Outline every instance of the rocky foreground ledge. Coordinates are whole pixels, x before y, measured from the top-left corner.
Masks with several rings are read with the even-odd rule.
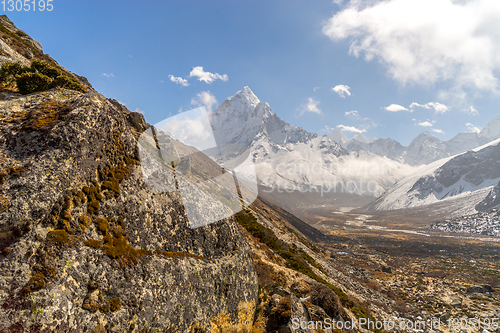
[[[147,188],[143,182],[136,142],[137,135],[145,124],[140,116],[94,92],[85,94],[63,89],[55,89],[24,96],[13,94],[0,101],[0,245],[0,332],[87,332],[156,330],[163,332],[208,328],[211,319],[226,312],[235,317],[239,307],[256,304],[258,284],[249,246],[232,218],[194,230],[189,227],[180,196],[175,192],[156,192]]]

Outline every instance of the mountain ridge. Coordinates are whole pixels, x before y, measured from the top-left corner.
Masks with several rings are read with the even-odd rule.
[[[414,166],[428,164],[443,158],[456,155],[483,145],[496,139],[500,138],[500,114],[491,119],[483,129],[478,133],[473,132],[467,133],[459,133],[447,141],[443,141],[438,138],[428,131],[424,131],[414,138],[408,146],[404,146],[392,138],[382,139],[368,139],[364,136],[360,139],[360,133],[349,139],[342,130],[338,128],[333,132],[329,136],[340,140],[340,144],[349,151],[353,151],[366,150],[378,155],[387,157],[394,160]]]
[[[429,205],[439,202],[447,201],[449,207],[448,212],[449,216],[470,215],[494,206],[497,201],[498,183],[500,179],[500,169],[496,166],[500,164],[500,138],[484,145],[458,155],[442,159],[421,167],[412,175],[402,180],[366,208],[370,210],[388,210],[403,209]],[[459,207],[452,203],[459,198],[465,198],[470,196],[470,202],[460,201]]]
[[[222,156],[230,156],[221,162],[227,162],[248,149],[253,156],[259,184],[279,191],[284,189],[302,191],[306,193],[312,191],[345,192],[365,195],[378,196],[391,185],[409,173],[412,168],[369,152],[349,153],[337,143],[325,135],[321,136],[285,122],[274,113],[268,104],[259,101],[250,88],[246,87],[226,99],[211,115],[211,124],[216,141],[221,147]]]

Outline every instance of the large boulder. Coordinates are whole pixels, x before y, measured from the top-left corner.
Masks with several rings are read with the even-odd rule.
[[[56,89],[0,101],[0,143],[2,178],[0,189],[0,252],[0,332],[21,332],[23,327],[28,332],[88,332],[111,328],[115,331],[150,330],[185,332],[194,326],[207,330],[211,319],[227,311],[232,317],[237,316],[239,306],[256,302],[258,286],[250,248],[232,217],[194,230],[190,227],[179,192],[164,192],[152,190],[144,183],[136,140],[130,123],[123,112],[100,94]]]

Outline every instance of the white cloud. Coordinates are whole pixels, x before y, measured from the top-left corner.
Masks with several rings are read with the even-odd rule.
[[[400,105],[396,104],[392,104],[384,109],[388,110],[386,111],[394,112],[405,111],[409,111],[408,109]]]
[[[355,127],[351,126],[341,125],[336,126],[342,130],[342,131],[346,132],[363,133],[367,131],[363,129],[359,129]]]
[[[424,105],[414,102],[412,102],[409,107],[412,109],[416,107],[420,107],[428,109],[430,109],[430,106],[426,104],[422,104]]]
[[[213,82],[218,79],[219,79],[225,82],[228,81],[228,76],[225,74],[221,75],[217,73],[213,73],[204,71],[202,66],[196,66],[198,67],[194,67],[190,73],[189,77],[197,77],[199,82],[200,81],[204,81],[204,82],[209,84]]]
[[[416,123],[416,125],[423,127],[425,127],[429,128],[430,131],[441,134],[445,134],[445,132],[440,129],[432,128],[434,122],[430,122],[428,119],[427,121],[419,122]],[[413,119],[414,121],[416,120],[414,119]]]
[[[167,76],[169,77],[170,81],[175,82],[173,83],[179,84],[183,86],[189,86],[188,80],[181,77],[176,77],[172,75]],[[161,80],[160,82],[162,82]]]
[[[351,111],[345,112],[345,116],[351,116],[355,118],[359,118],[359,114],[358,111],[355,110]]]
[[[427,104],[433,108],[434,108],[435,112],[440,113],[445,113],[445,112],[449,111],[449,107],[441,103],[437,102],[431,102]]]
[[[431,109],[432,108],[437,113],[444,113],[448,111],[449,111],[449,107],[444,104],[437,102],[430,102],[426,104],[421,104],[414,102],[410,104],[410,109],[412,109],[412,111],[415,107],[419,107],[427,109]]]
[[[209,113],[212,111],[212,106],[217,103],[217,101],[214,95],[213,95],[208,91],[201,91],[203,92],[197,94],[197,98],[193,98],[191,101],[191,105],[198,106],[204,105]]]
[[[319,87],[315,87],[314,86],[313,91],[316,91],[320,89],[322,87],[317,86]]]
[[[466,125],[468,130],[468,132],[477,133],[478,133],[482,130],[479,127],[475,126],[471,123],[467,123]]]
[[[468,114],[473,115],[477,115],[479,114],[478,110],[475,109],[474,106],[471,105],[470,107],[465,110]]]
[[[187,111],[168,118],[158,124],[157,125],[159,129],[169,134],[177,140],[187,145],[193,146],[200,150],[202,150],[215,147],[216,145],[209,119],[207,112],[200,108]]]
[[[451,90],[469,87],[480,90],[497,91],[498,79],[495,75],[500,67],[500,0],[395,0],[375,1],[351,0],[343,9],[335,14],[323,27],[323,32],[334,41],[350,39],[350,54],[358,57],[363,54],[367,61],[377,59],[386,67],[389,75],[395,80],[403,84],[410,83],[429,85],[439,82],[447,82]]]
[[[432,127],[433,125],[432,123],[428,121],[423,121],[425,122],[421,122],[417,124],[418,126],[427,127]]]
[[[346,94],[348,96],[351,96],[350,90],[349,92],[350,87],[346,85],[338,85],[331,89],[335,92],[338,93],[340,97],[345,98]]]
[[[315,100],[314,99],[310,97],[307,103],[300,106],[302,107],[299,108],[300,112],[300,115],[302,115],[306,112],[317,113],[315,114],[321,115],[322,113],[322,111],[317,107],[320,102]]]
[[[326,125],[325,126],[321,131],[324,132],[330,133],[336,129],[334,128],[332,128]]]
[[[114,77],[114,74],[112,73],[106,74],[108,73],[102,73],[102,76],[107,77],[107,78]]]

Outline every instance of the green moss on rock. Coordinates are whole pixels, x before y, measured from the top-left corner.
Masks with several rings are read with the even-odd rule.
[[[90,240],[85,240],[83,243],[87,246],[97,249],[100,249],[102,244],[102,242],[101,240],[93,239],[88,239]]]
[[[119,217],[118,220],[118,222],[122,229],[125,229],[126,228],[126,224],[125,221],[123,217]]]
[[[45,281],[45,276],[42,272],[38,271],[34,273],[33,273],[31,277],[32,282],[35,288],[36,289],[40,289],[44,288],[46,284]]]
[[[90,214],[94,214],[98,212],[100,208],[100,204],[99,201],[95,200],[89,201],[87,209]]]
[[[120,261],[121,267],[125,267],[127,265],[135,264],[139,261],[137,260],[144,255],[152,255],[151,251],[143,249],[136,249],[130,245],[124,237],[114,237],[108,234],[103,238],[104,240],[103,251],[104,249],[105,254],[114,259],[118,259]]]
[[[68,233],[64,230],[60,229],[55,229],[57,230],[50,231],[47,235],[47,240],[53,242],[60,244],[63,244],[68,243],[69,239],[69,237]]]
[[[103,182],[102,187],[104,189],[110,190],[117,194],[118,195],[120,195],[120,189],[119,184],[117,179],[110,177],[112,178],[108,178],[108,180]]]
[[[107,219],[103,218],[97,218],[96,221],[96,225],[97,229],[103,233],[103,234],[107,234],[109,226],[109,223]]]
[[[105,302],[100,308],[99,310],[103,313],[108,313],[110,310],[110,304],[109,302]]]
[[[155,251],[157,253],[170,258],[180,257],[184,258],[185,257],[190,257],[203,260],[207,259],[201,256],[185,252],[173,252],[163,251],[157,248]]]
[[[121,302],[119,298],[111,298],[109,301],[110,310],[114,312],[120,310],[121,306]]]
[[[78,220],[80,227],[81,228],[84,233],[90,225],[92,221],[90,217],[86,215],[82,215],[80,216],[79,216]]]

